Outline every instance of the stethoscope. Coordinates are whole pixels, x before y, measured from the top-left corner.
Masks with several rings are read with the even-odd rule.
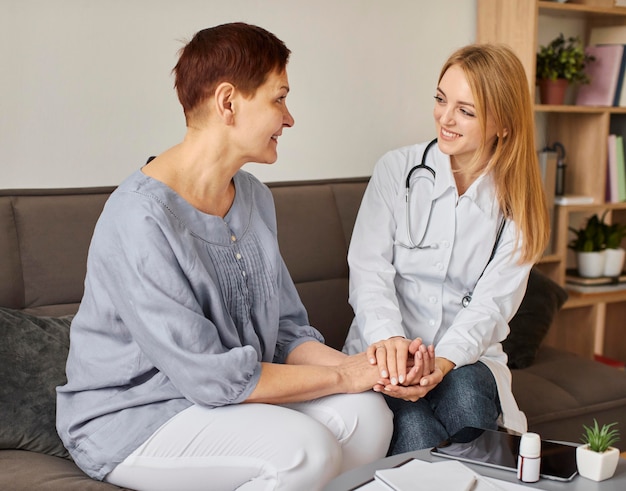
[[[411,224],[410,206],[411,188],[411,178],[416,171],[423,169],[432,175],[432,179],[433,185],[436,174],[435,170],[426,164],[427,155],[432,146],[437,143],[437,137],[429,142],[424,151],[422,157],[420,164],[412,167],[408,172],[405,183],[406,229],[409,244],[405,244],[396,239],[395,244],[409,250],[420,249],[437,249],[439,244],[423,245],[426,236],[432,213],[432,205],[430,209],[424,233],[420,241],[416,244],[412,236],[410,224]],[[504,215],[499,224],[494,244],[489,258],[476,283],[481,279],[488,266],[494,257],[503,232],[506,221]],[[461,303],[464,308],[468,307],[472,299],[474,289],[473,289],[461,298]],[[428,173],[424,176],[430,180]]]

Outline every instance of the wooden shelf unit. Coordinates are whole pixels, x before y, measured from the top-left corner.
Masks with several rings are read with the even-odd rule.
[[[538,132],[537,139],[539,148],[543,146],[542,139],[547,143],[561,142],[566,150],[566,164],[565,193],[592,196],[595,204],[555,206],[552,253],[538,262],[538,267],[556,281],[564,286],[566,269],[575,267],[575,256],[566,246],[573,235],[568,230],[568,225],[577,226],[594,213],[600,214],[608,209],[607,220],[626,223],[626,203],[605,203],[607,148],[608,134],[615,133],[626,136],[626,107],[593,107],[570,105],[549,105],[535,104],[535,111]],[[580,36],[586,44],[592,26],[626,25],[626,8],[613,6],[612,0],[578,0],[574,4],[532,0],[477,0],[477,42],[497,42],[509,45],[520,58],[525,68],[532,97],[535,98],[535,63],[541,34],[551,39],[562,32],[567,36]],[[546,339],[547,344],[558,346],[591,358],[596,353],[626,362],[626,291],[586,294],[571,292],[570,297],[558,315]],[[583,31],[573,32],[560,31],[564,19],[571,20]]]

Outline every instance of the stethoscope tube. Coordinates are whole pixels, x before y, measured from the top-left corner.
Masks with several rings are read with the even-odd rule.
[[[425,236],[421,239],[419,244],[415,244],[411,236],[410,201],[410,190],[411,178],[415,170],[424,169],[431,173],[434,179],[436,177],[436,173],[434,169],[426,164],[427,154],[431,147],[437,142],[437,137],[429,142],[424,151],[422,157],[420,164],[412,167],[408,172],[405,183],[406,222],[407,236],[409,245],[402,244],[401,242],[397,242],[397,244],[407,249],[437,249],[437,244],[426,246],[422,246]],[[476,283],[476,285],[481,278],[494,257],[506,223],[506,218],[503,216],[500,222],[493,247],[489,258]],[[468,307],[472,299],[473,289],[461,298],[461,303],[464,308]],[[428,222],[430,222],[430,211],[429,213]]]
[[[421,163],[411,168],[407,175],[405,186],[407,195],[410,188],[410,181],[411,177],[414,172],[419,169],[425,169],[431,173],[434,179],[437,176],[434,169],[426,164],[426,160],[428,152],[433,145],[437,142],[437,138],[436,138],[429,142],[424,151],[422,156]]]
[[[425,234],[420,241],[419,244],[415,244],[412,237],[410,223],[411,225],[410,204],[411,178],[415,170],[424,169],[430,172],[435,179],[436,173],[434,169],[426,164],[426,160],[429,149],[437,142],[437,138],[434,138],[426,147],[422,156],[421,163],[412,167],[408,172],[405,183],[405,195],[406,217],[406,224],[407,236],[409,244],[407,245],[398,242],[398,245],[408,249],[435,249],[439,247],[435,244],[428,246],[423,246],[422,244],[425,238]],[[429,211],[428,224],[430,221],[430,216],[432,209]]]

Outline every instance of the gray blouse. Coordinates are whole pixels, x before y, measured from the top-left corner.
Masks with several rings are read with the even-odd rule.
[[[71,328],[66,385],[57,388],[57,429],[75,462],[89,475],[101,480],[167,420],[193,403],[209,407],[241,403],[253,392],[260,375],[260,361],[281,363],[296,346],[308,340],[324,341],[320,333],[308,324],[308,318],[278,249],[274,203],[269,189],[248,173],[241,170],[234,178],[236,193],[234,203],[224,219],[200,212],[165,185],[136,170],[109,198],[97,223],[89,252],[84,296]]]

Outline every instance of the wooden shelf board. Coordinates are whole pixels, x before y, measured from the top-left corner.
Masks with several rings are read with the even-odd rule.
[[[544,14],[548,13],[552,13],[559,16],[563,15],[582,16],[590,14],[599,15],[616,16],[626,16],[626,8],[622,7],[602,7],[590,5],[552,2],[546,1],[538,1],[538,6],[540,13]]]
[[[626,288],[625,290],[608,292],[588,293],[584,293],[568,290],[569,297],[563,306],[563,309],[591,306],[600,303],[609,303],[622,302],[626,301]]]
[[[616,203],[598,203],[575,205],[561,205],[555,204],[555,207],[567,213],[593,213],[599,210],[626,210],[626,202],[618,202]]]
[[[604,106],[587,106],[567,104],[559,105],[536,104],[534,108],[535,112],[552,113],[569,113],[592,114],[601,114],[605,113],[616,114],[626,114],[626,107]]]

